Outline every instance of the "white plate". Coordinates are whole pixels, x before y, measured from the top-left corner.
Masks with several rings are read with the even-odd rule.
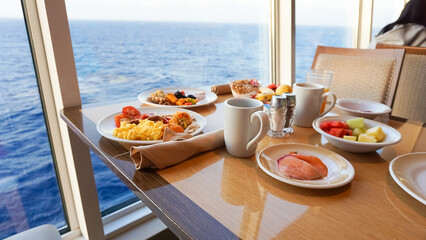
[[[290,143],[288,144],[280,144],[271,146],[264,149],[256,155],[257,162],[260,167],[265,173],[278,180],[294,186],[316,189],[327,189],[339,187],[351,182],[355,175],[355,171],[352,165],[343,157],[329,150],[311,145],[303,144]],[[289,153],[290,152],[296,152],[300,154],[305,154],[317,157],[328,167],[328,176],[322,179],[314,180],[299,180],[290,178],[286,176],[278,170],[277,159]]]
[[[103,136],[109,139],[114,140],[119,142],[135,144],[141,145],[142,144],[150,144],[159,143],[163,140],[149,141],[133,140],[129,140],[118,138],[113,136],[113,131],[116,127],[115,124],[114,117],[122,112],[116,112],[105,117],[98,121],[97,126],[97,131]],[[177,111],[181,111],[189,113],[193,117],[195,118],[197,122],[201,127],[195,131],[192,135],[196,135],[202,131],[206,125],[206,119],[199,114],[189,110],[177,108],[171,108],[149,107],[144,107],[142,108],[137,108],[141,114],[148,113],[154,113],[160,115],[173,115]]]
[[[162,107],[167,107],[192,108],[207,105],[216,101],[217,97],[215,93],[201,89],[191,88],[179,87],[171,87],[167,88],[163,88],[151,89],[143,92],[138,95],[138,99],[143,103],[157,106]],[[199,99],[198,103],[194,105],[184,105],[180,106],[176,105],[162,105],[154,103],[148,100],[148,97],[150,97],[150,94],[156,92],[154,91],[161,90],[165,93],[174,93],[177,91],[184,91],[186,96],[187,95],[188,95],[196,93],[204,93],[205,95],[203,99]]]
[[[411,153],[407,154],[394,158],[391,162],[389,166],[389,170],[392,177],[399,186],[409,194],[416,199],[422,203],[426,205],[426,152],[420,152],[416,153]]]

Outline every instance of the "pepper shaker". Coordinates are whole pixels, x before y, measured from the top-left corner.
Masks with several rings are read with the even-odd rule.
[[[270,121],[270,128],[268,132],[269,137],[279,138],[284,137],[285,134],[284,129],[285,123],[286,109],[285,104],[286,96],[284,96],[274,95],[271,100],[271,104],[270,105],[268,114]]]
[[[283,96],[285,96],[285,106],[286,110],[284,127],[283,131],[288,134],[294,133],[293,132],[292,126],[294,117],[296,102],[296,98],[295,94],[291,93],[284,93]]]

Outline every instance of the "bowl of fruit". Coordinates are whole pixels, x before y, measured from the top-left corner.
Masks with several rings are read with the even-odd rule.
[[[261,85],[261,83],[255,79],[245,79],[243,80],[238,80],[230,81],[229,84],[230,85],[233,96],[237,98],[255,98]]]
[[[387,106],[381,103],[362,99],[352,98],[344,98],[336,100],[336,107],[341,109],[343,114],[352,116],[361,117],[372,119],[378,116],[390,113],[392,109]]]
[[[324,136],[330,143],[336,147],[349,152],[361,153],[372,152],[384,147],[398,143],[401,139],[401,134],[395,129],[383,123],[359,117],[349,116],[327,116],[325,117],[317,118],[313,123],[313,127],[316,131]]]

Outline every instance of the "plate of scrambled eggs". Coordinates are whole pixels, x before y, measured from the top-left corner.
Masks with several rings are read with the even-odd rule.
[[[206,124],[206,119],[201,115],[195,112],[189,110],[178,108],[146,107],[140,108],[128,107],[123,108],[122,112],[113,113],[101,119],[97,124],[97,131],[106,138],[120,142],[138,145],[161,143],[163,139],[164,130],[166,127],[176,132],[185,132],[194,135],[199,134],[204,128]]]

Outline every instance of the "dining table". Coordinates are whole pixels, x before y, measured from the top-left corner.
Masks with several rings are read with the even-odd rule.
[[[86,104],[60,109],[60,114],[70,130],[99,157],[174,234],[181,239],[426,239],[426,206],[401,188],[390,174],[389,165],[392,160],[402,155],[415,152],[426,152],[426,127],[425,123],[386,116],[374,119],[397,129],[401,134],[403,139],[396,144],[368,153],[353,153],[344,151],[332,145],[320,134],[311,127],[304,128],[293,126],[294,132],[282,138],[264,137],[257,146],[256,154],[270,146],[293,143],[310,145],[328,150],[346,159],[353,167],[355,173],[352,181],[342,186],[333,188],[315,189],[295,186],[271,177],[260,168],[255,155],[247,158],[238,158],[227,153],[225,146],[209,151],[199,153],[181,162],[163,169],[148,169],[136,170],[129,152],[131,144],[123,143],[103,137],[96,129],[99,120],[112,113],[119,112],[124,106],[145,107],[150,105],[141,104],[137,99],[127,99],[108,103]],[[214,103],[189,109],[204,116],[207,122],[202,134],[211,132],[223,128],[224,101],[233,95],[221,94]],[[424,176],[418,180],[425,180]]]

